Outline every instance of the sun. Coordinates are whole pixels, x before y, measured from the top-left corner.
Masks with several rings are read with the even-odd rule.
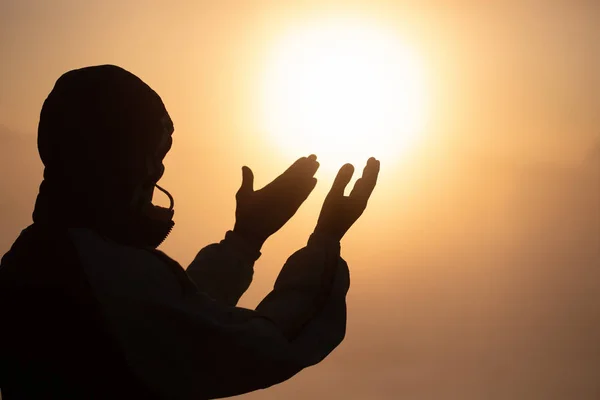
[[[280,149],[293,156],[314,153],[319,157],[321,164],[336,167],[345,162],[364,163],[370,155],[387,162],[397,160],[414,145],[423,132],[426,120],[427,94],[424,69],[415,51],[401,42],[394,32],[378,26],[350,20],[325,20],[308,25],[285,36],[274,48],[266,70],[264,87],[263,108],[266,130]]]

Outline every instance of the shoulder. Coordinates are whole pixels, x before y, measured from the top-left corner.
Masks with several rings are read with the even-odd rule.
[[[0,266],[0,283],[4,287],[9,286],[13,287],[34,286],[56,286],[63,281],[67,271],[72,269],[77,259],[74,249],[68,237],[66,230],[62,229],[48,229],[34,224],[23,230],[8,252],[2,258]]]
[[[112,241],[89,229],[70,229],[68,235],[75,248],[77,256],[84,272],[97,295],[101,297],[150,298],[158,296],[163,297],[181,296],[182,291],[182,275],[186,280],[185,272],[178,264],[163,253],[152,249],[127,246]]]

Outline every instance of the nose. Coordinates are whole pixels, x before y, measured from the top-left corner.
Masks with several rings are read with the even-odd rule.
[[[160,160],[164,159],[164,158],[171,148],[172,146],[173,141],[171,135],[166,135],[165,133],[162,138],[157,150],[157,154]]]
[[[158,171],[156,177],[156,182],[157,182],[161,179],[164,174],[165,168],[163,164],[161,163]]]

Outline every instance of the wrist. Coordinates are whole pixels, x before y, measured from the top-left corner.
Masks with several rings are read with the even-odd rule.
[[[236,226],[232,231],[238,236],[250,247],[254,250],[259,252],[267,239],[260,239],[257,235],[251,233]]]
[[[339,242],[344,235],[340,235],[339,233],[332,229],[327,229],[320,225],[317,225],[313,231],[313,235],[330,238],[335,240]]]
[[[326,248],[337,249],[339,250],[341,245],[340,240],[337,236],[316,231],[310,235],[307,245],[312,245],[323,246]]]
[[[261,255],[260,249],[256,248],[256,246],[250,244],[246,239],[242,237],[237,233],[232,230],[227,231],[225,237],[220,243],[225,244],[235,251],[232,251],[242,260],[247,263],[254,263]]]

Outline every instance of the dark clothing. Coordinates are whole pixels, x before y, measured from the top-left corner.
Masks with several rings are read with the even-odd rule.
[[[212,398],[237,395],[283,382],[305,367],[318,363],[338,345],[344,337],[346,316],[345,297],[349,283],[347,265],[339,256],[339,244],[326,238],[312,236],[307,246],[290,257],[278,278],[274,289],[255,310],[233,307],[251,282],[254,262],[259,256],[231,231],[222,242],[203,248],[186,271],[162,252],[149,248],[128,247],[109,240],[88,229],[66,229],[34,224],[25,230],[3,259],[0,268],[0,309],[2,321],[0,348],[0,385],[5,400],[28,398]]]

